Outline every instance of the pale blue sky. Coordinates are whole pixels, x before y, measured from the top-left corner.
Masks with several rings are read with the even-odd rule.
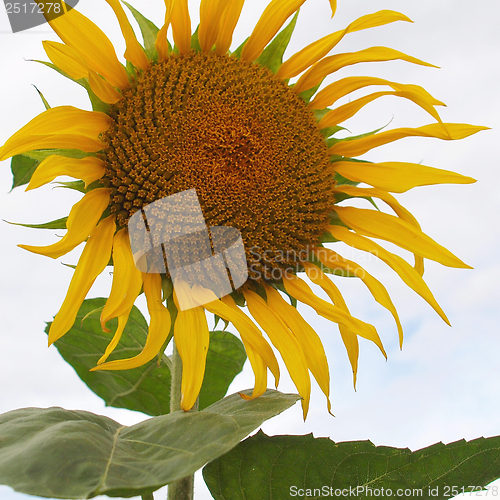
[[[338,246],[339,252],[357,259],[387,284],[399,311],[407,335],[403,350],[399,351],[396,331],[390,315],[373,302],[359,282],[337,279],[354,314],[376,324],[390,357],[386,363],[374,347],[362,341],[357,393],[353,391],[348,363],[335,326],[303,309],[305,316],[321,335],[330,360],[335,418],[328,416],[320,391],[314,390],[309,417],[304,424],[298,406],[263,426],[268,434],[310,434],[341,440],[371,439],[375,443],[416,449],[430,444],[499,434],[500,376],[498,323],[500,267],[498,259],[500,199],[498,195],[498,159],[500,100],[498,89],[500,36],[497,24],[500,8],[497,0],[481,0],[475,4],[464,0],[355,0],[339,1],[338,17],[331,21],[326,0],[310,0],[302,10],[290,50],[346,25],[356,17],[382,9],[400,10],[414,20],[416,24],[400,23],[350,35],[336,49],[347,52],[378,45],[389,46],[441,66],[440,70],[396,62],[358,65],[341,71],[338,76],[371,75],[421,85],[449,105],[440,113],[446,121],[487,125],[494,129],[459,142],[408,139],[380,148],[365,156],[372,161],[407,161],[454,170],[479,179],[476,185],[420,188],[399,198],[420,220],[424,230],[473,266],[474,271],[454,270],[428,263],[425,277],[454,326],[448,328],[420,298],[411,292],[382,263]],[[108,415],[126,424],[136,422],[145,416],[107,408],[86,388],[53,348],[47,350],[43,324],[59,309],[72,271],[57,262],[19,250],[17,243],[41,244],[55,241],[52,233],[23,229],[0,222],[2,249],[0,293],[1,315],[0,412],[28,406],[78,408]],[[0,82],[0,143],[44,108],[31,84],[36,83],[52,105],[70,104],[89,107],[82,91],[48,69],[24,60],[44,58],[40,40],[57,38],[43,27],[14,35],[9,33],[5,11],[0,7],[0,59],[3,67]],[[64,216],[78,195],[49,187],[26,194],[20,188],[9,194],[11,179],[8,161],[0,165],[0,219],[36,223]],[[431,123],[425,113],[410,103],[386,97],[374,103],[345,124],[354,133],[366,132],[392,121],[390,128]],[[80,0],[81,10],[96,17],[123,50],[120,34],[109,8],[100,0]],[[267,2],[254,0],[248,4],[237,35],[239,43],[249,31]],[[146,2],[145,11],[160,24],[163,1]],[[253,380],[249,367],[233,384],[234,391],[251,386]],[[102,296],[109,292],[109,274],[98,281],[90,296]],[[0,486],[0,499],[20,500],[26,497]],[[200,483],[197,499],[210,498]],[[294,390],[286,378],[280,390]],[[77,252],[61,260],[75,263]]]

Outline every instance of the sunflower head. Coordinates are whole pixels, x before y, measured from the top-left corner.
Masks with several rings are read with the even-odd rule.
[[[104,330],[111,319],[118,318],[118,326],[95,370],[125,370],[147,363],[166,347],[172,332],[183,363],[182,408],[188,410],[194,405],[202,384],[209,339],[207,311],[231,323],[239,332],[256,377],[252,399],[266,391],[268,368],[278,384],[279,366],[271,345],[279,352],[302,398],[304,416],[308,408],[312,374],[329,402],[329,366],[319,336],[300,314],[296,302],[301,302],[338,325],[356,379],[360,336],[373,342],[386,354],[375,327],[352,316],[332,275],[360,278],[374,297],[393,317],[402,343],[402,327],[392,300],[382,283],[356,263],[338,254],[328,243],[341,242],[379,257],[447,321],[446,317],[422,277],[426,258],[451,267],[469,267],[423,232],[415,218],[392,195],[428,184],[474,182],[471,178],[419,164],[396,162],[373,163],[359,158],[378,146],[414,135],[448,140],[465,138],[485,127],[443,123],[435,107],[443,104],[420,86],[366,76],[350,76],[325,85],[323,81],[345,67],[363,62],[401,60],[425,66],[433,65],[396,50],[377,46],[353,52],[331,54],[338,43],[350,33],[409,19],[401,13],[385,10],[364,16],[318,40],[282,61],[304,0],[271,0],[247,40],[237,50],[231,50],[233,34],[245,0],[200,0],[200,24],[193,35],[187,0],[165,0],[165,17],[160,30],[132,9],[144,32],[144,44],[140,43],[119,0],[105,0],[115,13],[126,43],[125,65],[117,56],[110,39],[91,20],[60,2],[64,15],[46,18],[62,42],[43,42],[51,67],[87,89],[93,108],[91,112],[67,106],[48,109],[12,136],[0,149],[0,160],[23,154],[40,162],[26,189],[37,188],[63,175],[82,180],[85,196],[73,206],[66,220],[67,234],[55,244],[43,247],[21,246],[32,252],[57,258],[86,242],[64,301],[49,331],[50,344],[71,330],[78,311],[97,276],[112,262],[114,282],[100,318]],[[209,228],[235,231],[234,242],[240,238],[247,265],[244,283],[231,282],[235,290],[220,297],[206,286],[172,282],[165,251],[165,270],[138,269],[132,252],[129,225],[156,203],[189,191],[196,193],[201,216]],[[401,128],[340,139],[341,124],[374,100],[389,96],[408,99],[431,115],[433,123],[416,128]],[[135,300],[144,292],[151,318],[145,349],[135,358],[106,362],[118,344]],[[201,266],[201,239],[186,239],[178,253],[186,264]],[[413,265],[372,239],[393,243],[415,255]],[[355,197],[386,205],[393,213],[349,205]],[[171,204],[159,218],[179,210],[185,228],[197,218]],[[194,292],[201,300],[188,309],[179,306],[182,295]],[[385,88],[348,101],[351,93],[376,86]],[[318,286],[329,300],[318,297],[309,284]],[[209,253],[217,247],[213,233],[208,245]],[[50,13],[49,2],[37,2]],[[337,2],[329,0],[334,14]]]

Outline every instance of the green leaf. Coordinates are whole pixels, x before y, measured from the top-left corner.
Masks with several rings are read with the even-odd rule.
[[[33,86],[39,95],[43,103],[46,110],[51,109],[51,107],[41,91],[34,85]]]
[[[84,87],[87,92],[90,101],[92,106],[93,111],[99,111],[108,114],[110,110],[111,106],[110,104],[106,103],[99,98],[94,92],[91,87],[87,79],[82,79],[77,81],[80,85]]]
[[[47,149],[43,150],[36,150],[25,153],[24,155],[34,160],[40,162],[53,155],[58,155],[73,158],[79,159],[91,156],[96,156],[93,154],[84,152],[79,150],[71,149]]]
[[[52,229],[50,230],[66,229],[67,216],[50,222],[39,224],[29,224],[17,223],[6,221],[7,223],[28,228],[39,229]]]
[[[353,492],[347,495],[334,495],[361,499],[398,497],[423,498],[449,498],[461,492],[460,488],[483,487],[500,476],[500,437],[486,439],[482,438],[467,442],[463,440],[447,445],[440,443],[415,452],[405,449],[376,446],[367,441],[335,443],[325,437],[316,439],[312,436],[283,436],[269,437],[262,433],[246,440],[226,455],[206,466],[203,472],[204,478],[215,500],[259,500],[297,498],[320,498],[319,491],[294,495],[291,487],[311,489],[324,487]],[[402,495],[397,493],[398,489],[422,489],[422,496],[418,492]],[[380,494],[382,488],[392,493]],[[430,490],[437,491],[438,495],[431,495]]]
[[[107,406],[130,409],[154,416],[169,413],[170,375],[168,358],[164,355],[141,367],[131,370],[107,372],[90,372],[103,354],[113,335],[102,331],[99,315],[90,313],[103,307],[107,299],[97,298],[84,301],[72,329],[63,337],[54,344],[61,355],[74,369],[82,381],[96,394],[104,400]],[[145,345],[148,329],[148,324],[139,310],[135,306],[131,313],[121,341],[109,360],[128,358],[139,354]],[[113,333],[116,329],[117,321],[113,320],[106,325]],[[48,333],[50,324],[44,330]]]
[[[33,62],[37,62],[35,63],[41,64],[57,72],[63,76],[77,83],[80,83],[80,81],[75,80],[55,65],[52,63],[46,61],[29,59],[28,61]]]
[[[69,411],[58,408],[44,409],[29,408],[13,411],[0,416],[0,482],[20,492],[43,497],[81,499],[101,495],[131,497],[152,492],[169,483],[191,474],[208,462],[226,453],[265,421],[292,406],[299,398],[295,395],[287,395],[274,391],[270,391],[256,400],[245,401],[238,395],[233,395],[199,412],[176,412],[170,415],[155,417],[130,427],[122,426],[109,418],[82,411]]]
[[[297,22],[298,12],[297,12],[290,23],[272,40],[257,60],[257,63],[268,68],[274,73],[276,73],[282,64],[284,54],[288,46],[294,31]]]
[[[203,409],[223,398],[226,394],[229,386],[234,379],[242,370],[247,357],[244,347],[240,340],[229,332],[223,331],[216,331],[210,333],[210,341],[205,376],[199,399],[199,407]]]
[[[319,84],[314,87],[299,94],[302,99],[307,103],[309,103],[318,90],[320,88],[321,84]]]
[[[90,372],[104,352],[113,334],[103,332],[100,323],[99,314],[91,314],[101,310],[107,299],[98,298],[84,301],[72,329],[54,344],[62,356],[73,368],[82,381],[109,406],[134,410],[153,416],[170,413],[170,363],[168,357],[163,355],[143,366],[132,370],[103,372]],[[211,332],[205,379],[200,395],[200,409],[205,408],[225,395],[230,384],[234,378],[241,370],[246,358],[244,348],[240,340],[228,332]],[[147,322],[138,309],[134,307],[119,345],[109,359],[122,359],[134,356],[140,352],[145,344],[148,328]],[[116,328],[116,320],[112,320],[107,326],[113,332]],[[46,329],[47,334],[50,327],[49,323]]]
[[[241,58],[241,55],[246,44],[249,39],[249,37],[247,37],[241,44],[238,48],[233,51],[232,55],[237,58]]]
[[[155,44],[159,30],[159,29],[153,22],[148,19],[131,5],[127,2],[123,1],[134,17],[139,26],[143,37],[145,50],[148,58],[156,61],[157,55]]]
[[[78,191],[79,192],[84,193],[88,192],[85,186],[85,182],[80,180],[75,180],[77,181],[66,181],[56,182],[56,187],[69,189]]]
[[[198,26],[193,34],[191,38],[191,46],[193,50],[197,52],[201,52],[201,47],[199,39],[199,26]]]
[[[39,161],[24,155],[17,155],[12,158],[11,163],[11,169],[13,176],[13,180],[12,189],[24,185],[28,184],[34,172],[39,165]]]

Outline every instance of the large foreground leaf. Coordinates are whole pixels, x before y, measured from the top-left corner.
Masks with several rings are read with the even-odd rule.
[[[325,438],[316,439],[311,436],[283,436],[269,437],[261,432],[240,444],[229,453],[206,466],[202,474],[215,500],[282,500],[292,498],[320,498],[328,492],[340,493],[327,495],[363,499],[378,497],[443,498],[450,498],[475,486],[475,491],[500,477],[500,437],[486,439],[482,438],[470,442],[460,441],[446,445],[440,443],[415,452],[405,449],[375,446],[369,441],[335,443]]]
[[[69,411],[58,408],[44,409],[31,408],[13,411],[0,416],[0,483],[24,493],[53,498],[82,499],[100,495],[131,497],[153,491],[171,482],[189,475],[210,461],[229,451],[242,439],[265,421],[292,406],[297,400],[298,396],[269,391],[257,400],[245,401],[238,395],[231,396],[200,412],[179,412],[150,419],[130,427],[123,426],[108,418],[81,411]]]
[[[153,416],[169,413],[170,376],[169,359],[163,355],[143,366],[132,370],[105,372],[90,372],[104,352],[113,334],[103,332],[99,320],[101,310],[105,303],[105,298],[85,300],[78,314],[73,328],[55,344],[61,355],[74,369],[87,386],[110,406],[138,411]],[[205,379],[200,395],[200,410],[224,397],[231,382],[242,369],[246,358],[244,348],[240,340],[228,332],[211,332]],[[147,323],[139,310],[134,306],[120,343],[109,360],[129,358],[139,353],[144,347],[148,329]],[[108,325],[112,332],[116,327],[116,321],[112,321]],[[45,332],[51,327],[49,323]]]

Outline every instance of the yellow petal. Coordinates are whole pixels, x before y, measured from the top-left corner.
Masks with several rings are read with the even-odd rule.
[[[200,306],[189,310],[179,311],[174,324],[174,333],[176,346],[179,352],[182,362],[181,408],[186,411],[190,410],[195,404],[202,386],[205,370],[206,362],[206,358],[209,346],[209,331],[204,309]]]
[[[403,329],[396,309],[391,299],[389,294],[383,284],[371,275],[363,268],[356,263],[345,259],[335,252],[327,248],[319,248],[314,252],[322,264],[331,269],[338,269],[346,271],[353,274],[357,277],[362,280],[376,301],[390,312],[394,318],[397,326],[400,343],[402,347],[403,339]]]
[[[245,0],[233,0],[228,3],[220,21],[218,36],[216,42],[216,50],[219,55],[222,55],[227,53],[231,46],[235,28],[239,20]]]
[[[26,191],[38,188],[52,181],[59,176],[67,176],[83,180],[87,186],[104,176],[105,171],[104,162],[96,157],[87,157],[79,159],[66,157],[57,155],[51,155],[40,163],[36,169],[26,189]]]
[[[116,233],[113,243],[113,276],[112,289],[101,314],[101,324],[104,330],[106,322],[113,318],[121,316],[131,309],[142,288],[142,275],[135,265],[131,249],[128,231],[126,228]]]
[[[158,53],[158,58],[159,62],[164,61],[168,58],[169,50],[169,45],[168,41],[167,36],[168,29],[170,25],[172,16],[172,12],[174,0],[165,0],[166,11],[164,24],[158,33],[155,44],[156,49]]]
[[[331,9],[332,11],[332,18],[333,18],[336,12],[337,8],[337,0],[329,0]]]
[[[191,23],[188,6],[188,0],[174,0],[173,4],[171,24],[172,24],[173,35],[175,43],[181,54],[189,53],[191,50]]]
[[[19,247],[29,251],[56,259],[72,250],[86,239],[94,230],[104,211],[109,204],[111,189],[95,189],[86,194],[81,200],[72,207],[66,225],[68,230],[65,236],[55,244],[47,246],[37,246],[19,245]]]
[[[278,362],[271,348],[264,338],[262,334],[250,317],[241,311],[231,296],[225,296],[220,300],[223,304],[232,310],[232,318],[227,320],[232,322],[241,334],[240,326],[245,332],[247,341],[262,358],[274,377],[275,381],[275,387],[278,387],[280,376],[280,371]],[[221,317],[224,319],[228,312],[226,309]],[[213,307],[213,303],[209,303],[210,307]]]
[[[418,95],[432,106],[444,106],[444,103],[436,99],[432,96],[421,86],[410,84],[403,84],[375,77],[357,76],[352,77],[347,77],[330,84],[318,93],[309,105],[311,109],[324,109],[332,105],[341,98],[357,90],[370,86],[388,86],[397,91],[410,91]]]
[[[106,0],[113,10],[117,18],[124,38],[126,43],[126,50],[124,55],[126,59],[139,69],[146,70],[150,64],[143,48],[139,43],[133,29],[119,0]]]
[[[61,43],[50,41],[43,41],[43,46],[47,55],[52,63],[74,80],[78,80],[86,78],[88,74],[88,69],[79,58],[80,57],[77,51],[66,45]]]
[[[391,195],[385,191],[373,188],[361,188],[353,186],[337,186],[335,190],[336,192],[340,192],[355,197],[368,197],[377,198],[383,201],[390,206],[399,217],[411,224],[419,231],[421,231],[420,225],[414,216],[405,208]],[[424,258],[417,253],[414,253],[415,261],[415,268],[422,276],[424,272]]]
[[[345,310],[349,313],[349,311],[340,291],[336,286],[323,272],[319,267],[311,263],[305,262],[304,265],[305,270],[308,277],[313,283],[321,287],[329,297],[334,304],[339,304],[341,308]],[[375,328],[368,330],[364,330],[364,335],[360,331],[360,335],[376,344],[384,355],[386,356],[382,342]]]
[[[325,77],[347,66],[359,63],[397,60],[401,60],[421,65],[434,67],[436,66],[393,49],[385,47],[372,47],[355,52],[339,54],[327,57],[317,63],[299,79],[294,88],[297,93],[300,93],[321,84]]]
[[[364,338],[374,341],[378,336],[377,332],[374,326],[364,322],[352,316],[345,311],[345,307],[340,307],[337,305],[333,305],[316,296],[304,281],[296,276],[288,275],[283,278],[283,282],[287,293],[299,301],[310,306],[320,315],[340,325],[344,325],[348,329],[355,332]],[[386,358],[386,354],[381,345],[379,347]]]
[[[331,404],[329,399],[330,393],[330,377],[328,363],[326,355],[323,346],[319,337],[314,330],[304,319],[296,309],[285,301],[277,290],[270,286],[265,285],[265,289],[267,297],[267,303],[269,307],[288,327],[298,342],[306,360],[308,368],[312,373],[321,389],[325,395],[327,400],[328,411],[330,412],[331,408]]]
[[[338,326],[341,337],[347,352],[353,375],[353,385],[356,390],[359,353],[359,343],[357,335],[355,331],[345,325],[339,322]],[[349,309],[346,304],[340,291],[335,287],[330,287],[329,292],[329,297],[335,305],[348,315],[351,315]]]
[[[445,123],[443,124],[431,124],[416,128],[400,128],[383,132],[359,139],[341,141],[329,149],[330,154],[349,157],[353,157],[361,155],[375,148],[406,137],[424,137],[437,138],[445,140],[456,140],[465,138],[482,130],[487,130],[488,127],[468,125],[468,124]]]
[[[275,386],[278,386],[280,374],[278,362],[271,348],[264,338],[259,330],[248,316],[238,308],[231,297],[225,297],[221,300],[215,300],[209,303],[204,306],[207,310],[232,323],[238,331],[244,344],[255,375],[255,387],[252,395],[252,399],[264,393],[267,387],[267,381],[266,366],[270,369],[275,379]]]
[[[369,184],[377,188],[396,193],[402,193],[416,187],[438,184],[468,184],[476,182],[475,179],[454,172],[421,165],[420,164],[397,162],[373,163],[365,163],[344,161],[340,161],[333,164],[335,171],[344,177],[353,181]]]
[[[394,243],[400,247],[408,250],[421,256],[435,261],[449,267],[464,268],[469,268],[471,267],[464,263],[445,248],[426,235],[411,223],[400,219],[394,216],[373,210],[350,207],[340,207],[336,206],[335,211],[343,222],[358,233],[368,237],[379,238]]]
[[[108,129],[113,120],[108,115],[98,112],[81,110],[70,106],[64,106],[49,109],[37,116],[12,136],[0,149],[0,161],[16,155],[37,149],[54,148],[74,148],[89,152],[99,151],[104,146],[99,140],[99,135]]]
[[[102,357],[98,360],[97,364],[100,365],[106,362],[106,361],[118,345],[120,341],[122,336],[130,314],[130,310],[122,315],[118,317],[118,323],[116,331],[111,341],[108,345],[105,352]]]
[[[249,311],[257,322],[266,333],[273,344],[280,353],[300,396],[302,397],[302,404],[304,420],[307,414],[309,405],[311,387],[307,363],[301,347],[296,338],[288,328],[286,324],[279,318],[260,296],[248,289],[244,294]]]
[[[105,363],[95,367],[90,371],[111,370],[124,370],[136,368],[150,362],[153,358],[159,354],[168,337],[171,326],[171,318],[170,313],[162,302],[161,276],[158,274],[143,274],[144,290],[146,297],[148,309],[151,318],[145,346],[142,352],[136,356],[123,360],[117,360]]]
[[[228,3],[227,0],[201,0],[200,9],[200,19],[199,30],[198,32],[201,49],[206,52],[211,50],[218,39],[220,28],[220,24],[222,20],[222,15],[226,8]]]
[[[49,345],[54,343],[71,329],[75,321],[78,312],[85,298],[97,277],[105,268],[108,264],[111,256],[111,251],[114,231],[116,227],[113,215],[100,222],[98,226],[93,230],[80,258],[72,279],[65,299],[49,330]]]
[[[319,128],[323,129],[335,126],[352,117],[368,104],[381,97],[388,96],[401,97],[412,101],[423,109],[439,122],[441,122],[441,118],[433,106],[421,98],[420,94],[414,94],[413,92],[399,91],[393,92],[387,91],[385,92],[378,92],[360,98],[345,104],[329,112],[322,118],[318,124]]]
[[[345,325],[346,324],[338,323],[339,330],[343,342],[347,352],[349,361],[351,365],[353,376],[353,385],[356,389],[359,354],[359,343],[356,332],[352,328]],[[328,290],[328,296],[337,307],[348,315],[352,315],[351,314],[339,289],[331,284]]]
[[[90,71],[88,81],[89,79],[89,84],[92,90],[100,100],[104,102],[104,103],[113,104],[117,103],[123,96],[111,85],[103,78],[92,71]]]
[[[113,45],[103,31],[98,28],[94,23],[75,9],[67,7],[65,3],[61,2],[62,6],[68,10],[65,14],[48,20],[50,25],[64,43],[78,52],[81,60],[85,62],[86,67],[103,76],[113,86],[123,89],[129,87],[129,82],[126,70],[117,58]],[[38,4],[46,8],[46,12],[51,12],[54,2],[39,0]]]
[[[277,74],[278,78],[289,79],[301,73],[324,57],[349,33],[384,25],[398,21],[405,21],[412,22],[408,17],[396,11],[384,10],[371,14],[365,15],[351,23],[347,28],[326,36],[307,46],[299,52],[294,55],[281,66]]]
[[[357,249],[373,254],[383,261],[397,273],[406,284],[428,302],[447,324],[450,324],[448,319],[439,305],[425,282],[416,270],[400,257],[389,252],[381,246],[365,237],[356,234],[341,226],[329,226],[328,230],[333,237]]]
[[[285,22],[291,16],[301,7],[305,0],[271,0],[258,22],[254,30],[244,46],[241,57],[242,60],[252,62],[260,56],[265,48],[278,32]]]

